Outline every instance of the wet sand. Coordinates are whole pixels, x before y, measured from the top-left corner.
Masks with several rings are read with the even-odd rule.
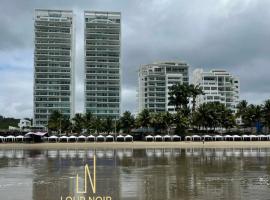
[[[0,149],[87,149],[91,148],[102,149],[125,149],[129,148],[134,149],[159,148],[270,148],[270,141],[217,141],[205,142],[199,141],[201,142],[189,142],[185,141],[177,142],[146,142],[142,141],[138,142],[101,142],[97,143],[97,142],[93,143],[89,142],[63,143],[36,143],[32,144],[22,143],[4,143],[0,144]]]

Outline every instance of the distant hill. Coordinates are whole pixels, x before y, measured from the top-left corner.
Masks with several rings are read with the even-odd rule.
[[[19,124],[20,119],[10,118],[6,118],[2,116],[0,116],[0,129],[7,129],[10,127],[8,126],[18,127],[18,122]]]

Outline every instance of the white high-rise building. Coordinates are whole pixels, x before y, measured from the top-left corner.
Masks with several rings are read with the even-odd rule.
[[[104,118],[106,117],[119,118],[120,114],[121,88],[121,70],[120,66],[121,44],[121,13],[117,12],[107,12],[85,11],[84,17],[85,19],[85,111],[90,112],[97,116]]]
[[[189,65],[184,62],[158,62],[153,64],[141,65],[138,74],[138,101],[139,107],[138,112],[140,112],[144,109],[148,109],[151,112],[163,112],[167,111],[171,112],[175,112],[174,106],[169,105],[169,88],[173,85],[177,83],[185,84],[189,84],[189,74],[188,76]]]
[[[194,69],[192,77],[192,81],[194,85],[199,85],[205,94],[206,95],[202,95],[198,96],[196,102],[197,106],[204,103],[211,102],[219,102],[225,104],[226,107],[236,112],[236,107],[239,102],[240,84],[240,82],[238,78],[225,70],[222,70],[214,69],[209,72],[204,72],[203,69]]]
[[[34,126],[47,126],[49,115],[56,110],[69,117],[72,117],[74,113],[74,52],[74,37],[75,33],[74,16],[72,11],[60,10],[45,10],[37,9],[35,12],[35,41],[34,64]]]

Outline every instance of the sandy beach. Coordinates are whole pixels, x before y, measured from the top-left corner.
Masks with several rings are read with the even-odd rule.
[[[0,149],[88,149],[92,148],[99,149],[125,149],[129,148],[134,149],[157,148],[270,148],[270,141],[238,141],[240,142],[234,141],[221,141],[205,142],[203,145],[203,142],[187,142],[183,141],[179,142],[145,142],[141,141],[139,142],[113,142],[91,143],[78,143],[80,142],[74,143],[36,143],[32,144],[22,143],[4,143],[0,144]]]

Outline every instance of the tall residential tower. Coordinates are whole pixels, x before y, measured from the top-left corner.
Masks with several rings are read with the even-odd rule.
[[[184,62],[159,62],[152,64],[144,65],[140,66],[138,77],[139,78],[138,83],[139,83],[138,88],[138,95],[139,111],[140,113],[143,109],[147,109],[152,112],[165,112],[163,111],[176,112],[173,106],[169,105],[169,88],[176,83],[187,84],[189,83],[189,77],[188,73],[189,69],[189,65]]]
[[[240,82],[238,78],[225,70],[216,69],[208,72],[204,72],[203,69],[195,69],[193,72],[193,77],[192,77],[194,86],[195,85],[199,85],[205,94],[203,95],[198,96],[196,101],[197,105],[197,106],[203,103],[212,102],[218,102],[222,103],[228,108],[236,112],[236,107],[239,102],[240,88]]]
[[[105,12],[85,11],[84,17],[85,19],[85,111],[93,113],[95,116],[106,117],[119,118],[120,114],[121,79],[120,60],[121,29],[121,14],[118,12]]]
[[[35,12],[35,40],[34,63],[34,126],[47,126],[49,115],[56,110],[69,117],[72,117],[74,113],[74,26],[74,17],[72,11],[56,10],[43,10],[37,9]]]

